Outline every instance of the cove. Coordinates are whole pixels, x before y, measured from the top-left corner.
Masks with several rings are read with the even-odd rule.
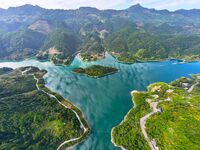
[[[45,76],[45,83],[47,87],[63,96],[81,109],[92,130],[92,132],[88,138],[83,142],[77,145],[72,149],[76,150],[112,150],[119,149],[114,147],[110,141],[111,137],[110,136],[111,128],[119,124],[132,106],[130,92],[133,90],[139,90],[141,91],[146,90],[146,86],[154,82],[169,82],[183,76],[189,77],[190,74],[195,74],[200,73],[200,62],[188,63],[179,63],[178,61],[174,60],[162,62],[158,62],[136,63],[131,65],[118,63],[117,61],[108,54],[105,59],[94,62],[82,62],[79,58],[75,58],[71,65],[67,67],[65,66],[57,66],[49,62],[41,62],[34,60],[26,60],[19,62],[0,62],[0,67],[8,67],[17,68],[23,66],[35,66],[41,69],[45,69],[49,72]],[[72,70],[77,67],[86,67],[94,64],[103,65],[118,68],[119,72],[111,75],[96,79],[90,78],[83,75],[72,73]]]

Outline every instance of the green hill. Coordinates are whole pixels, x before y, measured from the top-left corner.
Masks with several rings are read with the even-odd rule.
[[[199,53],[200,55],[199,47],[200,37],[196,35],[163,35],[160,33],[155,34],[150,32],[146,29],[144,28],[140,28],[128,27],[115,32],[108,37],[106,41],[106,49],[120,61],[125,62],[130,62],[128,63],[134,62],[138,60],[142,61],[151,60],[159,60],[171,58],[175,58],[187,60],[189,61],[190,58],[194,60],[199,60]],[[194,57],[195,55],[198,59],[193,59]]]
[[[153,145],[159,147],[160,150],[164,150],[168,149],[172,150],[181,149],[184,147],[185,150],[190,150],[191,148],[195,150],[199,149],[200,131],[199,125],[200,123],[200,113],[199,111],[200,107],[199,103],[200,99],[199,97],[200,85],[200,75],[194,75],[191,79],[183,77],[174,81],[170,84],[164,83],[157,83],[151,84],[148,88],[147,92],[142,92],[136,91],[132,92],[132,98],[134,106],[129,112],[126,116],[124,120],[117,126],[113,128],[112,133],[112,141],[118,146],[124,147],[126,149],[139,149],[150,150],[149,142]],[[146,119],[146,123],[144,123],[144,129],[147,133],[148,141],[144,135],[144,132],[141,127],[142,126],[141,121],[147,114],[151,114]]]
[[[23,59],[31,56],[35,56],[42,45],[44,41],[46,36],[38,32],[33,31],[28,29],[23,29],[25,30],[21,30],[14,32],[9,33],[1,37],[0,47],[3,47],[0,49],[0,53],[2,53],[2,55],[0,55],[0,58],[12,59],[16,60],[17,59]]]
[[[67,140],[71,139],[76,138],[82,135],[84,131],[80,126],[80,122],[74,112],[58,103],[56,99],[51,97],[42,91],[37,89],[36,85],[36,81],[32,74],[42,77],[46,72],[33,67],[28,71],[22,75],[22,71],[24,71],[30,67],[26,67],[7,72],[7,74],[0,75],[0,141],[0,149],[37,149],[39,150],[48,149],[52,150],[57,149],[60,144]],[[69,105],[73,110],[76,107],[73,106],[57,94],[53,93],[60,99],[64,100],[64,105]],[[63,148],[75,144],[76,142],[80,142],[81,139],[74,142],[68,143],[63,146]],[[42,78],[39,85],[44,87]],[[77,112],[82,116],[80,111],[76,108],[76,112]],[[46,88],[50,93],[51,91]],[[84,135],[82,138],[86,137]]]
[[[56,30],[52,32],[51,32],[46,39],[41,49],[40,53],[38,57],[46,57],[51,59],[55,62],[53,63],[68,63],[68,61],[72,61],[71,60],[75,55],[78,50],[79,44],[80,43],[79,39],[75,36],[62,30]]]

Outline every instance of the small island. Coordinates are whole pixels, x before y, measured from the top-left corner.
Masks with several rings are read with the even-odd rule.
[[[157,83],[151,84],[146,92],[132,91],[131,93],[134,106],[128,113],[122,122],[117,126],[112,129],[112,142],[114,145],[123,149],[142,149],[146,150],[171,149],[181,149],[183,148],[187,150],[191,149],[191,147],[194,149],[199,149],[200,130],[199,126],[200,122],[200,113],[199,111],[200,107],[199,103],[200,99],[200,75],[193,75],[192,78],[188,78],[184,77],[178,79],[168,84],[166,83]]]
[[[103,66],[99,65],[93,65],[87,68],[75,68],[73,71],[73,72],[81,74],[85,74],[90,77],[97,78],[98,78],[108,75],[118,72],[118,69],[110,67]]]

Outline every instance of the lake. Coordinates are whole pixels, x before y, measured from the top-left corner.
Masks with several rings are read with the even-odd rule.
[[[113,146],[111,142],[111,135],[110,133],[112,128],[121,122],[126,114],[133,105],[131,99],[130,92],[133,90],[137,90],[144,91],[148,85],[154,82],[169,82],[183,76],[189,77],[190,74],[200,73],[200,62],[188,63],[180,63],[175,60],[162,62],[158,62],[136,63],[131,65],[119,63],[108,54],[105,59],[94,62],[82,62],[79,58],[75,58],[71,65],[67,67],[65,66],[57,66],[49,62],[41,62],[34,60],[26,60],[18,62],[0,62],[0,67],[10,67],[15,68],[23,66],[35,66],[41,69],[45,69],[49,72],[45,76],[45,82],[47,87],[60,94],[81,109],[92,130],[91,135],[83,142],[72,149],[77,150],[107,150],[118,149]],[[97,64],[119,68],[118,73],[96,79],[91,78],[83,75],[72,73],[72,69],[76,67],[86,67],[95,64]]]

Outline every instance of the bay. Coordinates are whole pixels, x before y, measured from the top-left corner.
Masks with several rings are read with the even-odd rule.
[[[190,74],[195,74],[200,73],[200,62],[186,63],[179,63],[178,61],[174,60],[162,62],[153,62],[129,64],[118,63],[114,58],[107,54],[105,59],[94,62],[82,62],[77,56],[70,66],[57,66],[50,62],[40,62],[36,60],[26,60],[18,62],[0,62],[0,67],[8,67],[17,68],[23,66],[35,66],[41,69],[45,69],[49,72],[44,77],[46,86],[52,90],[60,94],[81,109],[92,130],[90,136],[84,141],[72,148],[76,150],[112,150],[117,149],[111,142],[111,137],[110,133],[112,128],[121,122],[126,114],[133,105],[131,99],[130,92],[133,90],[137,90],[144,91],[148,85],[154,82],[169,82],[183,76],[190,77]],[[119,68],[119,72],[111,75],[96,79],[91,78],[83,75],[72,73],[72,69],[79,67],[86,67],[95,64]]]

